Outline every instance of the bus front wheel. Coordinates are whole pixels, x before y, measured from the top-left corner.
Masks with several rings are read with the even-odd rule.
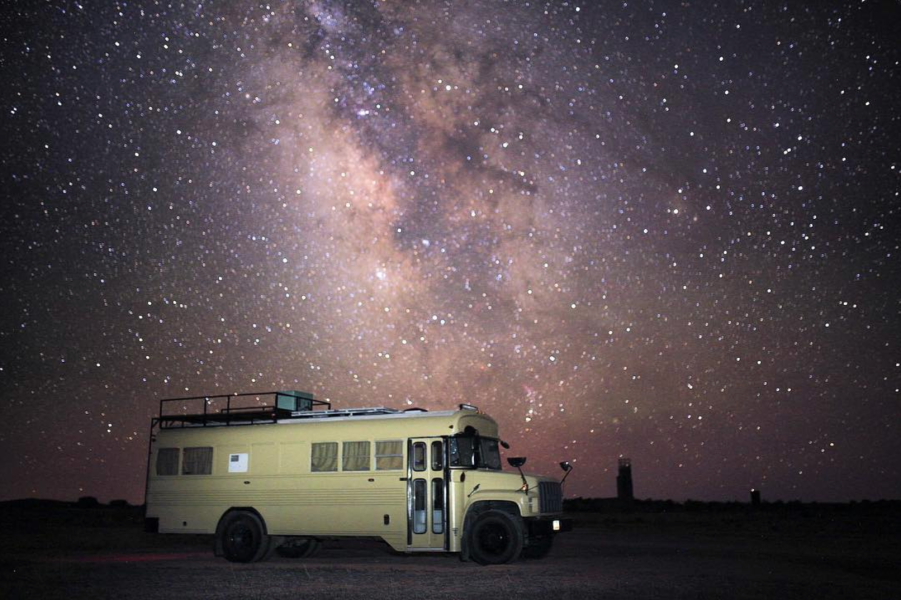
[[[258,516],[248,512],[235,512],[227,521],[221,532],[221,541],[223,553],[226,559],[232,562],[240,562],[245,563],[258,561],[263,558],[269,549],[269,536],[265,535],[263,525]]]
[[[510,562],[519,558],[524,546],[524,538],[523,529],[519,518],[506,512],[495,510],[490,510],[479,515],[475,520],[470,529],[468,542],[469,552],[473,560],[481,565],[501,564]]]

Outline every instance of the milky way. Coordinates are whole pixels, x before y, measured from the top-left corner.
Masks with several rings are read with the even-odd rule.
[[[897,3],[804,3],[551,2],[125,3],[53,3],[4,9],[2,49],[2,364],[0,496],[142,498],[149,421],[163,397],[278,389],[307,390],[340,406],[449,408],[468,401],[497,418],[504,436],[535,472],[558,473],[557,460],[574,462],[567,495],[612,496],[617,458],[632,458],[637,497],[744,500],[752,487],[769,499],[837,500],[898,497],[901,487],[898,235],[899,168]]]

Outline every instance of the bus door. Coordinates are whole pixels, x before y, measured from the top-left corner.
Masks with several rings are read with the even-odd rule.
[[[448,520],[446,475],[447,471],[445,438],[411,438],[408,443],[408,549],[413,550],[447,550],[447,524]]]

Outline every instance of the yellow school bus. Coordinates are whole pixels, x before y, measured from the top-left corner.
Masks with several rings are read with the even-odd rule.
[[[571,521],[562,517],[562,482],[552,478],[522,474],[523,457],[507,459],[519,473],[502,472],[499,447],[508,447],[499,437],[497,422],[471,405],[462,404],[457,410],[431,412],[418,409],[397,410],[382,407],[338,410],[306,393],[289,391],[168,399],[160,402],[160,415],[152,420],[146,491],[146,523],[148,530],[163,533],[215,534],[215,553],[233,562],[254,562],[276,553],[296,557],[312,556],[324,538],[376,537],[400,552],[453,552],[482,564],[503,564],[521,557],[540,558],[547,554],[557,533],[571,529]],[[566,475],[572,468],[561,462]]]

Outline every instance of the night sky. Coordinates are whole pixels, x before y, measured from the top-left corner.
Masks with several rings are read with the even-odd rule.
[[[614,496],[617,458],[632,458],[636,497],[744,501],[753,487],[767,500],[839,500],[901,497],[901,272],[899,268],[901,8],[898,2],[294,2],[27,2],[3,6],[0,63],[2,311],[0,315],[0,498],[93,496],[142,502],[149,422],[164,397],[282,389],[310,391],[340,407],[450,408],[469,401],[491,414],[529,471],[560,475],[558,460],[574,462],[566,495]]]

